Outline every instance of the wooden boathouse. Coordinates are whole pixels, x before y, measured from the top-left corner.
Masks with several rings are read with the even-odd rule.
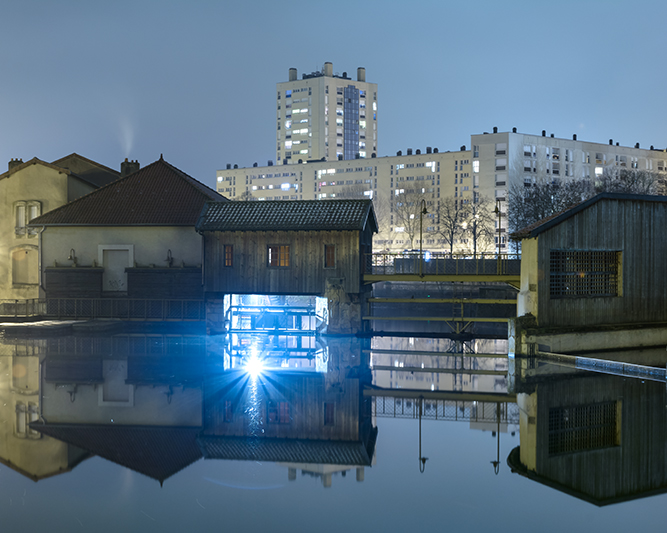
[[[667,241],[664,232],[667,227],[667,197],[602,193],[554,217],[539,222],[516,233],[511,237],[521,240],[522,251],[521,272],[521,287],[518,299],[517,325],[525,324],[535,335],[601,331],[605,328],[628,329],[653,325],[664,331],[667,323]],[[635,347],[654,342],[645,333],[638,336]],[[580,342],[579,349],[600,349],[605,346],[584,347]],[[621,347],[617,344],[608,347]]]
[[[372,236],[379,230],[371,200],[329,200],[323,201],[206,202],[195,228],[204,238],[203,278],[207,312],[207,330],[212,333],[225,332],[223,301],[224,295],[239,294],[312,295],[326,297],[328,302],[328,333],[355,334],[362,330],[361,314],[362,304],[371,288],[363,282],[365,254],[372,253]]]

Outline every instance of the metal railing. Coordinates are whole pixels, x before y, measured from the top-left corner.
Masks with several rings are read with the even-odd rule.
[[[490,422],[498,423],[498,402],[456,401],[457,400],[423,399],[422,419],[453,421]],[[377,417],[396,418],[419,418],[419,399],[386,397],[375,396],[372,402],[372,415]],[[519,409],[517,403],[503,402],[500,406],[500,423],[519,424]]]
[[[520,275],[521,261],[519,254],[497,254],[493,253],[471,254],[462,254],[405,252],[403,253],[374,253],[365,255],[365,274],[382,275],[400,275],[405,274],[432,275]]]
[[[34,299],[25,299],[21,300],[17,299],[6,299],[4,300],[0,300],[0,317],[27,318],[27,317],[42,316],[44,313],[46,308],[44,300]]]

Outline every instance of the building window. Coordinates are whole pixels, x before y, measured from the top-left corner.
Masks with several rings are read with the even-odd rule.
[[[11,252],[12,268],[12,283],[15,285],[21,285],[26,284],[35,285],[39,283],[38,250],[37,246],[30,246],[26,245],[18,248]]]
[[[617,427],[617,414],[619,406],[615,401],[595,404],[555,408],[549,409],[549,436],[548,441],[549,455],[554,455],[588,450],[592,450],[616,446],[620,443]]]
[[[550,250],[550,297],[556,298],[607,297],[621,296],[622,283],[620,278],[621,252],[600,250],[591,251],[585,250]]]
[[[26,228],[27,224],[33,219],[40,215],[41,211],[41,203],[37,201],[20,201],[15,203],[15,235],[20,236],[26,235],[31,236],[36,235],[37,231],[35,228]]]
[[[335,245],[324,245],[324,268],[335,268]]]
[[[224,245],[224,266],[227,267],[232,267],[233,265],[233,246],[231,245]]]
[[[277,268],[282,267],[290,267],[289,249],[289,245],[268,245],[268,266]]]
[[[268,422],[278,424],[289,424],[291,421],[290,410],[290,406],[288,402],[282,401],[278,402],[274,401],[268,401]]]
[[[335,403],[324,403],[324,426],[331,426],[335,425]]]

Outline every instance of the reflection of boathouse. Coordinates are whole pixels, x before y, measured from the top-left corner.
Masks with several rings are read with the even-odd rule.
[[[541,221],[514,234],[513,238],[521,239],[522,252],[521,271],[521,288],[517,302],[516,334],[509,334],[515,341],[517,354],[528,353],[527,343],[542,346],[541,350],[567,354],[573,351],[663,345],[667,340],[664,325],[667,321],[666,290],[667,241],[663,233],[667,220],[667,197],[603,193],[596,196],[554,217]],[[661,327],[646,328],[653,324]]]
[[[370,382],[370,373],[366,365],[360,364],[360,349],[351,350],[348,342],[329,341],[328,346],[328,372],[271,372],[254,377],[238,371],[211,376],[206,382],[204,430],[199,440],[205,459],[272,461],[290,464],[290,479],[294,479],[295,468],[322,475],[324,484],[329,485],[331,473],[372,465],[377,429],[372,424],[370,399],[363,397],[362,384]],[[363,472],[357,471],[357,479],[363,480]]]
[[[518,402],[520,409],[520,445],[509,454],[508,463],[512,470],[528,478],[599,506],[607,505],[667,492],[667,417],[665,406],[667,400],[665,384],[615,376],[585,373],[577,374],[564,372],[562,367],[544,365],[536,369],[524,370],[524,377],[517,380]]]
[[[277,345],[255,346],[275,367],[253,380],[245,370],[225,364],[243,357],[244,350],[222,354],[207,352],[206,338],[196,336],[131,334],[106,337],[61,337],[40,341],[39,356],[0,359],[3,368],[16,374],[10,386],[11,411],[5,411],[5,426],[24,433],[20,435],[0,434],[0,460],[35,479],[65,471],[94,454],[162,482],[200,458],[247,459],[279,462],[288,469],[288,479],[295,479],[297,470],[321,477],[326,487],[331,483],[331,474],[357,469],[357,479],[364,480],[363,468],[372,464],[377,430],[371,425],[370,402],[362,397],[362,385],[370,380],[368,366],[362,362],[361,342],[357,339],[333,339],[320,350],[285,350],[281,360]],[[15,398],[27,404],[21,418],[14,420]],[[16,458],[33,465],[34,472],[25,468]]]

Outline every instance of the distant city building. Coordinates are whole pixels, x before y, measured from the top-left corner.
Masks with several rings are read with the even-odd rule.
[[[469,149],[463,146],[457,151],[438,152],[438,148],[410,149],[390,157],[377,157],[377,85],[366,82],[365,68],[359,67],[355,82],[346,73],[334,75],[332,63],[326,62],[321,71],[305,74],[299,79],[295,68],[289,69],[289,81],[277,83],[277,135],[276,162],[270,161],[266,167],[241,168],[231,164],[217,172],[217,191],[231,198],[267,200],[299,200],[366,197],[374,199],[380,231],[373,241],[376,249],[398,250],[418,248],[421,227],[423,246],[432,250],[488,252],[507,249],[507,196],[512,186],[529,186],[541,180],[556,182],[579,179],[597,180],[612,168],[667,173],[667,153],[662,150],[620,146],[611,139],[608,144],[560,138],[544,131],[539,135],[497,131],[471,135]],[[476,237],[443,235],[452,220],[443,220],[443,207],[453,205],[485,205],[488,232],[482,242]],[[405,211],[423,200],[428,213],[418,221]],[[495,212],[491,223],[489,212]]]
[[[347,76],[347,72],[334,75],[332,63],[326,62],[321,71],[305,74],[299,81],[296,68],[289,68],[289,81],[277,83],[277,135],[276,164],[313,160],[337,161],[371,157],[377,154],[377,84],[366,82],[365,68],[361,67],[357,69],[356,81]]]
[[[380,231],[374,238],[374,249],[402,250],[419,246],[418,238],[410,239],[398,213],[397,198],[401,195],[417,195],[424,198],[428,212],[422,221],[424,246],[432,250],[443,250],[448,248],[441,234],[443,222],[438,215],[443,202],[450,197],[462,204],[479,202],[485,199],[493,206],[500,205],[500,232],[494,222],[498,235],[479,251],[506,250],[506,199],[512,184],[529,185],[539,179],[559,180],[596,179],[607,169],[614,168],[644,170],[661,173],[667,172],[667,153],[663,150],[621,146],[611,141],[607,144],[571,139],[556,138],[544,132],[540,135],[498,131],[493,127],[493,133],[472,134],[469,149],[462,145],[459,151],[439,152],[437,148],[408,149],[393,156],[351,160],[311,161],[301,164],[243,168],[230,168],[217,171],[217,191],[228,197],[264,200],[299,200],[366,197],[374,199]],[[466,250],[470,243],[456,242],[455,249]]]

